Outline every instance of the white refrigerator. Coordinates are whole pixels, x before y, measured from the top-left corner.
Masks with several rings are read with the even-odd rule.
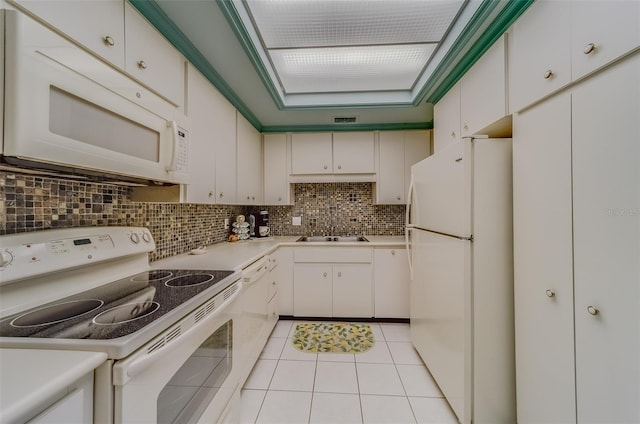
[[[410,330],[412,342],[461,423],[514,423],[516,419],[513,296],[512,195],[511,139],[466,138],[445,148],[413,166],[407,207],[406,236],[411,272]]]

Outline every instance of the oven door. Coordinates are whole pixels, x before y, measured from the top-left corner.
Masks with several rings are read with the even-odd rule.
[[[43,163],[144,179],[179,183],[188,181],[188,132],[175,123],[177,107],[30,18],[18,12],[8,11],[6,15],[5,110],[5,134],[2,154],[12,159]]]
[[[172,327],[127,358],[116,363],[113,368],[114,396],[114,423],[172,423],[217,422],[238,386],[239,353],[236,344],[240,327],[241,305],[240,301],[241,283],[236,282]]]

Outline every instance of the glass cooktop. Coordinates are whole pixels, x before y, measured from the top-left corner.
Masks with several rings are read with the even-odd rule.
[[[211,293],[203,301],[223,290],[234,281],[224,280],[234,271],[186,270],[151,270],[109,283],[93,289],[6,317],[0,323],[0,337],[16,337],[108,340],[125,336],[137,332],[187,301],[207,291]]]

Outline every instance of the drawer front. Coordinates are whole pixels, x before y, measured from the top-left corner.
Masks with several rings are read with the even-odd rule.
[[[337,247],[332,245],[325,247],[315,247],[295,248],[294,255],[294,262],[298,263],[302,262],[313,263],[372,263],[372,248],[346,247]]]

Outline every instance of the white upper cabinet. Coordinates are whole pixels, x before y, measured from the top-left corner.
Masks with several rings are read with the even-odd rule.
[[[514,25],[509,41],[510,99],[510,108],[512,112],[517,111],[567,84],[571,81],[570,29],[571,11],[571,2],[565,1],[538,1],[533,3]]]
[[[264,181],[264,205],[285,205],[290,204],[290,191],[289,177],[290,169],[289,150],[287,147],[287,134],[263,134],[263,159]]]
[[[92,1],[60,0],[56,1],[44,0],[9,0],[10,3],[48,23],[56,29],[113,65],[124,70],[125,42],[124,17],[124,2],[120,0],[98,0]]]
[[[483,128],[508,115],[507,106],[506,43],[506,36],[502,36],[492,45],[464,76],[460,82],[460,107],[461,133],[463,137],[480,133]]]
[[[291,148],[292,156],[292,174],[333,174],[332,133],[298,133],[292,135],[292,144]]]
[[[333,133],[333,173],[338,174],[354,174],[375,173],[374,150],[374,133],[370,131],[368,132],[337,132]]]
[[[249,205],[257,205],[262,204],[262,140],[261,135],[244,116],[237,112],[237,202]]]
[[[405,203],[405,156],[404,131],[384,131],[379,133],[379,162],[376,185],[377,203],[384,204],[401,204]]]
[[[188,113],[191,123],[189,134],[190,142],[189,162],[191,177],[191,183],[185,186],[185,196],[184,200],[188,203],[215,203],[216,199],[215,186],[216,169],[215,164],[215,136],[218,130],[214,117],[217,111],[217,102],[221,102],[219,93],[205,77],[192,66],[188,67]]]
[[[375,170],[375,144],[373,132],[357,132],[335,133],[325,132],[327,133],[300,133],[292,134],[292,144],[291,148],[292,154],[292,174],[296,175],[303,174],[311,175],[350,174],[373,174]]]
[[[513,26],[509,46],[510,91],[510,112],[519,111],[565,86],[599,69],[640,46],[640,2],[636,1],[617,0],[613,1],[596,0],[592,1],[535,1]]]
[[[434,106],[434,151],[437,152],[449,144],[461,140],[460,125],[461,110],[460,99],[460,83],[456,83]]]
[[[409,130],[407,131],[380,131],[379,136],[379,145],[376,190],[377,204],[404,204],[410,181],[410,169],[412,165],[427,157],[430,152],[430,130]]]
[[[575,80],[606,64],[628,52],[640,46],[640,1],[634,0],[601,0],[597,1],[572,1],[572,34],[571,45],[572,75]]]
[[[216,203],[223,204],[235,204],[237,200],[236,193],[236,171],[237,167],[236,158],[236,110],[221,94],[217,93],[217,100],[215,103],[215,113],[209,118],[216,129],[214,135],[215,145]]]
[[[125,31],[126,41],[125,70],[137,79],[152,88],[178,106],[184,105],[184,65],[185,61],[179,52],[127,2],[125,2]]]

